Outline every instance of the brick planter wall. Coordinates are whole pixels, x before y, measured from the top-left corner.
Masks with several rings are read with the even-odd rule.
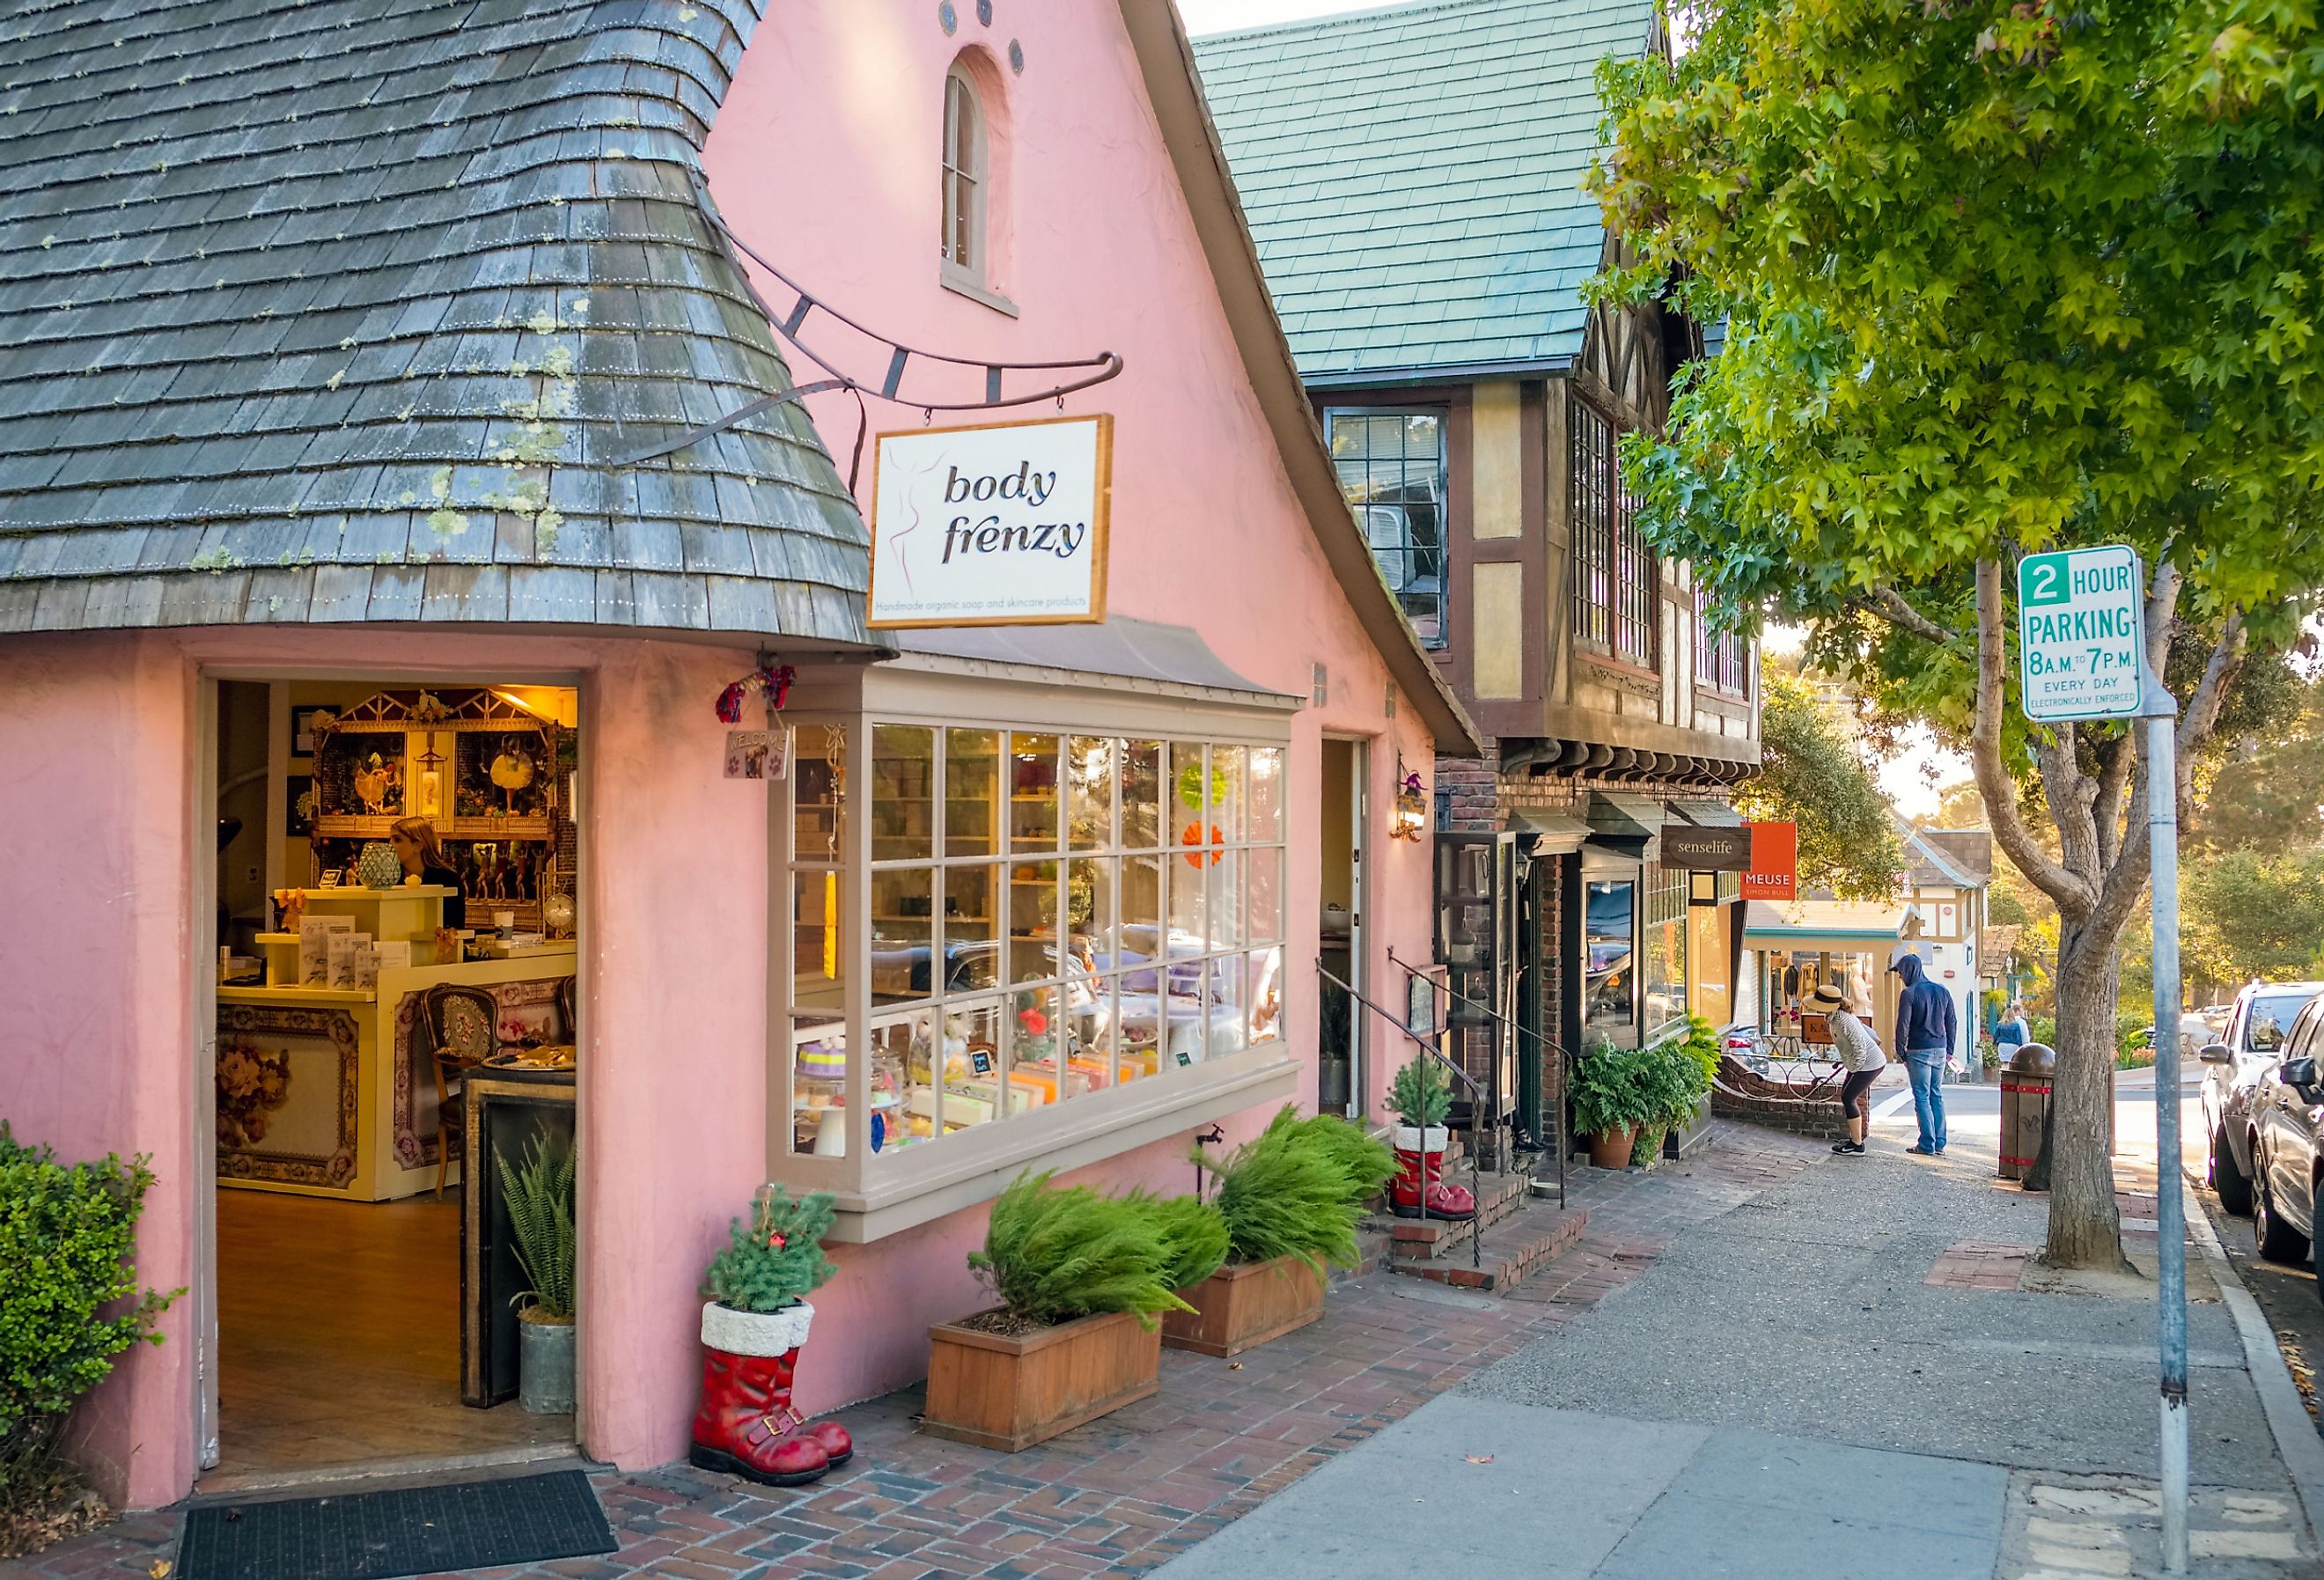
[[[1803,1100],[1788,1086],[1761,1077],[1730,1058],[1723,1058],[1712,1092],[1712,1113],[1717,1116],[1817,1139],[1838,1140],[1847,1132],[1836,1093]]]

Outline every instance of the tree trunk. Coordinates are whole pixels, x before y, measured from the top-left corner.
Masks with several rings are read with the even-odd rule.
[[[2061,922],[2057,991],[2058,1043],[2052,1099],[2055,1122],[2045,1260],[2052,1267],[2128,1270],[2122,1251],[2110,1150],[2110,1117],[2116,1056],[2115,1031],[2119,975],[2118,935],[2098,938],[2082,926]]]

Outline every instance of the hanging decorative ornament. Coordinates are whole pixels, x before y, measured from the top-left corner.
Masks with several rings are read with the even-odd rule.
[[[1222,859],[1225,839],[1222,830],[1215,824],[1209,827],[1209,845],[1204,846],[1203,825],[1198,822],[1187,825],[1182,833],[1179,843],[1191,848],[1184,853],[1184,858],[1188,864],[1198,869],[1204,864],[1205,853],[1210,865],[1216,866]]]
[[[744,704],[753,694],[763,698],[768,707],[779,711],[786,704],[788,690],[796,679],[795,670],[789,665],[762,666],[732,683],[722,693],[715,705],[718,720],[731,725],[741,722]]]

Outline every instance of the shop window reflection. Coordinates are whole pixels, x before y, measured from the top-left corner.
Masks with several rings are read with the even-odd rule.
[[[1162,747],[1160,742],[1129,741],[1122,755],[1120,794],[1122,845],[1126,850],[1150,850],[1162,844],[1167,836],[1160,811]]]
[[[1000,732],[992,730],[947,729],[945,733],[945,855],[952,857],[1000,855]]]
[[[1011,735],[1010,850],[1056,850],[1059,836],[1059,737],[1053,735]]]
[[[1633,1039],[1618,1033],[1635,1028],[1634,993],[1636,983],[1634,947],[1635,882],[1628,881],[1591,882],[1587,886],[1585,914],[1585,1023],[1590,1029],[1608,1031],[1618,1043],[1628,1045]]]

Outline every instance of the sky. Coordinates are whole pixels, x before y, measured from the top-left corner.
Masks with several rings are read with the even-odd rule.
[[[1314,17],[1379,8],[1384,4],[1403,4],[1407,0],[1178,0],[1178,8],[1189,34],[1198,35],[1261,26]]]

